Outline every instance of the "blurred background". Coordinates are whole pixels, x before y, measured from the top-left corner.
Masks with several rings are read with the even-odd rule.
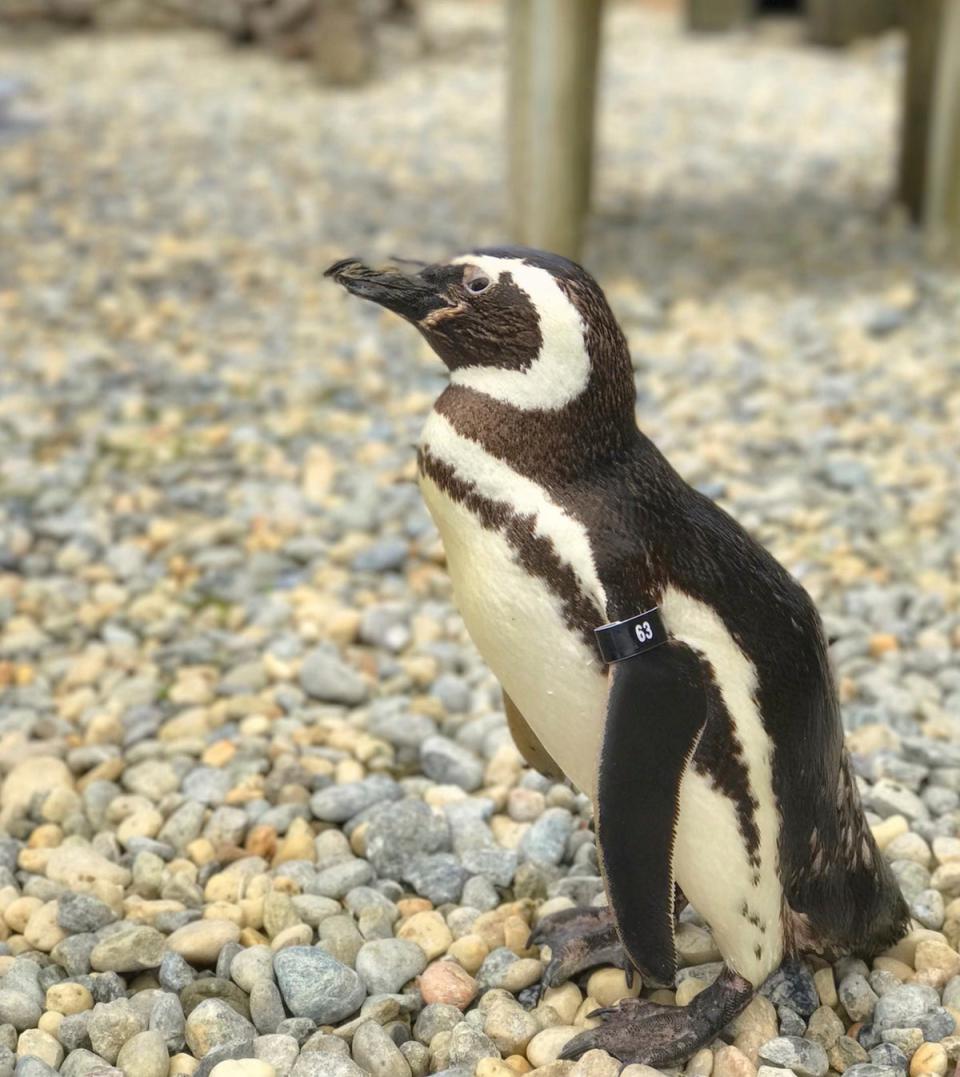
[[[857,765],[876,820],[903,817],[923,842],[956,833],[960,758],[960,3],[386,0],[0,0],[0,828],[43,851],[75,833],[131,871],[140,856],[188,858],[201,888],[233,855],[318,861],[341,839],[346,857],[365,855],[351,817],[383,793],[317,797],[379,775],[436,806],[479,789],[493,804],[498,853],[513,866],[454,871],[460,884],[431,890],[431,882],[408,883],[431,901],[457,900],[469,873],[475,907],[489,900],[599,893],[586,805],[571,792],[524,769],[503,724],[498,686],[463,632],[442,563],[437,537],[414,483],[415,439],[445,377],[416,332],[378,309],[350,299],[321,275],[337,258],[438,260],[478,245],[518,240],[577,253],[599,279],[629,337],[638,388],[638,419],[688,481],[715,497],[749,527],[811,591],[826,622]],[[928,845],[906,870],[925,924],[939,930],[958,881],[931,884]],[[526,856],[541,814],[561,829],[560,851]],[[166,823],[187,799],[204,806],[193,832]],[[168,877],[147,858],[137,884],[151,899]],[[130,794],[109,818],[95,805]],[[0,919],[0,938],[24,938]]]

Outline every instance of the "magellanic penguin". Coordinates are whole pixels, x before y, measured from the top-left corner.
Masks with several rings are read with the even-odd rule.
[[[623,950],[648,984],[672,985],[676,971],[674,929],[679,891],[709,926],[726,966],[716,981],[684,1008],[630,998],[601,1013],[602,1023],[568,1043],[565,1058],[600,1046],[624,1062],[674,1064],[714,1038],[782,961],[803,951],[870,956],[892,945],[908,928],[908,910],[864,818],[844,745],[839,708],[818,613],[803,588],[725,512],[687,484],[636,425],[634,378],[626,341],[596,281],[577,264],[541,251],[509,247],[477,250],[413,272],[371,269],[349,258],[326,271],[350,292],[396,312],[415,326],[450,370],[450,379],[424,426],[418,456],[421,490],[442,538],[455,597],[471,637],[503,687],[510,725],[520,749],[534,766],[566,776],[594,799],[597,840],[610,911],[572,910],[539,932],[554,948],[553,980]]]

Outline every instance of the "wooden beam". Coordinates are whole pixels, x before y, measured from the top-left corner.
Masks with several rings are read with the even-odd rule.
[[[898,21],[897,0],[807,0],[807,32],[809,40],[815,44],[834,47],[844,46],[859,38],[879,34],[897,25]]]
[[[578,258],[582,243],[585,216],[589,206],[594,140],[594,123],[600,30],[601,0],[506,0],[509,20],[508,129],[510,212],[509,229],[514,241]]]
[[[902,9],[907,36],[907,61],[904,82],[899,169],[899,197],[936,246],[960,252],[960,0],[903,0]]]
[[[960,0],[947,0],[941,10],[941,30],[929,125],[930,129],[928,191],[923,214],[923,222],[928,235],[936,245],[946,247],[955,255],[960,255]]]
[[[748,23],[755,11],[755,3],[751,0],[687,0],[686,10],[687,26],[691,32],[715,32],[736,29]]]

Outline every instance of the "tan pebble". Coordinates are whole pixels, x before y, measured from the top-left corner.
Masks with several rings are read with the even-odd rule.
[[[259,824],[251,828],[245,839],[244,847],[251,855],[263,857],[264,859],[271,860],[276,852],[278,836],[275,827],[265,824]]]
[[[529,1071],[530,1077],[571,1077],[575,1063],[571,1061],[557,1059],[547,1064],[533,1069]]]
[[[678,925],[675,932],[675,945],[677,954],[681,964],[686,965],[698,965],[720,960],[721,955],[711,932],[692,923],[684,922]]]
[[[916,944],[914,966],[918,973],[928,973],[927,982],[941,988],[952,977],[960,973],[960,955],[945,943],[935,939],[922,939]]]
[[[31,1056],[38,1058],[54,1069],[58,1069],[64,1058],[64,1051],[62,1046],[51,1034],[40,1029],[29,1029],[20,1033],[17,1043],[17,1056],[21,1058]]]
[[[52,1036],[56,1039],[59,1039],[59,1033],[60,1025],[64,1018],[63,1014],[50,1010],[42,1014],[38,1022],[38,1028]]]
[[[546,805],[545,795],[538,791],[518,786],[510,789],[507,799],[507,810],[511,819],[518,822],[530,822],[542,815]]]
[[[571,1077],[618,1077],[621,1070],[621,1063],[603,1050],[595,1049],[584,1053],[576,1063],[571,1073]]]
[[[737,1048],[733,1046],[724,1046],[715,1053],[712,1077],[756,1077],[757,1070],[753,1063]]]
[[[414,898],[402,898],[397,902],[397,906],[401,919],[406,919],[418,913],[432,910],[434,907],[432,902],[425,898],[416,897]]]
[[[485,768],[484,779],[486,785],[503,785],[509,787],[515,784],[524,766],[524,760],[515,746],[511,743],[504,743],[496,751]]]
[[[549,988],[543,993],[542,1004],[551,1006],[561,1018],[562,1023],[569,1025],[574,1024],[576,1015],[583,999],[582,993],[575,983],[568,982],[556,987]]]
[[[361,857],[365,857],[367,849],[367,835],[369,827],[369,822],[365,821],[354,828],[350,835],[350,847],[355,856]]]
[[[241,928],[245,923],[244,913],[239,904],[224,902],[214,902],[205,907],[203,913],[203,920],[226,920],[234,923]]]
[[[46,874],[51,854],[55,851],[48,848],[33,849],[25,847],[19,852],[17,863],[22,870],[35,874]]]
[[[942,933],[924,928],[914,928],[894,946],[884,952],[882,956],[894,958],[910,966],[913,970],[917,944],[925,939],[946,942],[945,938]]]
[[[205,749],[200,760],[206,765],[213,767],[223,767],[233,759],[237,750],[235,745],[229,740],[223,739],[215,742]]]
[[[664,1077],[663,1071],[654,1068],[643,1064],[635,1063],[624,1068],[621,1072],[621,1077]]]
[[[257,898],[244,898],[240,900],[239,906],[242,916],[242,923],[244,927],[250,927],[258,930],[262,928],[263,924],[264,898],[261,897]]]
[[[57,922],[58,908],[58,901],[51,901],[44,904],[32,913],[24,930],[24,936],[28,943],[40,952],[48,953],[61,941],[66,937],[66,933],[59,926]]]
[[[923,1042],[914,1054],[910,1062],[909,1072],[911,1077],[918,1077],[922,1074],[930,1074],[945,1075],[948,1065],[948,1057],[946,1049],[939,1043]]]
[[[559,896],[547,900],[543,902],[537,907],[534,918],[534,924],[538,923],[554,913],[576,907],[575,903],[569,897],[563,896]]]
[[[511,1067],[504,1061],[490,1057],[478,1060],[475,1071],[475,1077],[514,1077],[518,1071]]]
[[[816,971],[814,975],[815,984],[821,1004],[833,1008],[838,1004],[838,998],[833,969],[830,965]]]
[[[525,1057],[520,1055],[510,1055],[504,1061],[515,1074],[526,1074],[532,1071],[532,1067]]]
[[[480,936],[470,933],[454,941],[448,948],[448,954],[457,960],[468,973],[474,973],[479,969],[483,961],[491,950]]]
[[[544,965],[540,960],[533,958],[521,958],[508,966],[501,975],[501,987],[515,994],[539,981],[543,975]]]
[[[58,787],[70,789],[74,787],[73,776],[65,763],[57,757],[40,755],[26,758],[13,766],[0,786],[0,803],[2,810],[0,826],[27,811],[35,795],[46,794]]]
[[[704,990],[708,986],[708,983],[695,977],[687,977],[678,984],[675,994],[675,1002],[677,1006],[686,1006]]]
[[[366,770],[358,761],[351,759],[345,759],[336,764],[334,778],[336,784],[346,784],[363,780],[366,776]]]
[[[621,999],[627,997],[636,997],[639,993],[639,985],[632,986],[628,983],[624,971],[613,967],[599,968],[590,975],[587,985],[587,994],[598,1002],[601,1007],[610,1006]]]
[[[589,1016],[595,1011],[601,1008],[597,1000],[588,995],[583,1001],[579,1007],[575,1016],[573,1024],[578,1027],[588,1029],[596,1027],[601,1023],[599,1019]]]
[[[93,997],[89,989],[79,983],[66,982],[52,985],[46,992],[45,1003],[47,1009],[58,1012],[64,1015],[69,1015],[88,1010],[93,1007]]]
[[[955,1065],[960,1057],[960,1035],[955,1034],[944,1038],[941,1042],[942,1045],[947,1052],[948,1060]]]
[[[759,1050],[764,1044],[778,1035],[778,1019],[776,1009],[770,1000],[761,995],[756,995],[733,1023],[735,1038],[734,1046],[756,1066]]]
[[[885,847],[884,852],[887,860],[908,860],[919,864],[925,867],[929,867],[932,861],[932,855],[930,847],[920,835],[910,832],[894,837]]]
[[[660,1005],[676,1005],[675,992],[664,988],[659,988],[650,992],[649,996],[649,1000]]]
[[[930,884],[932,888],[939,890],[947,897],[952,898],[960,896],[960,861],[950,860],[939,865],[932,874]]]
[[[45,904],[39,898],[28,896],[17,898],[4,910],[4,920],[11,930],[18,933],[23,933],[31,916]]]
[[[266,935],[251,927],[246,927],[240,932],[239,943],[244,947],[263,945],[270,946],[270,941]]]
[[[504,815],[493,815],[490,821],[490,827],[496,841],[503,848],[517,850],[520,845],[531,823],[517,822]]]
[[[713,1051],[709,1048],[702,1048],[693,1055],[686,1064],[684,1072],[689,1077],[711,1077],[714,1063]]]
[[[909,825],[905,817],[901,815],[893,815],[888,817],[881,822],[871,827],[871,831],[876,842],[881,851],[895,838],[908,832]]]
[[[185,1053],[179,1053],[171,1057],[168,1077],[191,1077],[200,1065],[200,1061]]]
[[[536,1019],[540,1029],[570,1024],[573,1021],[563,1019],[551,1005],[541,1002],[531,1012]]]
[[[467,971],[454,961],[436,961],[425,969],[418,981],[422,997],[425,1003],[445,1003],[453,1006],[463,1011],[477,994],[477,983]]]
[[[82,800],[74,790],[62,787],[57,787],[50,792],[44,801],[41,810],[42,817],[49,822],[60,824],[71,814],[78,810],[82,810]]]
[[[212,843],[207,838],[198,838],[188,844],[185,850],[191,861],[198,866],[202,866],[213,861],[216,857],[216,851]]]
[[[60,844],[63,838],[63,833],[60,827],[52,823],[48,823],[37,827],[31,834],[28,840],[28,848],[53,848]]]
[[[239,940],[240,930],[237,924],[230,920],[211,920],[201,919],[178,928],[167,938],[167,948],[182,957],[191,964],[209,966],[215,964],[222,949],[228,944]]]
[[[308,924],[296,924],[282,930],[274,936],[270,943],[270,948],[274,953],[291,946],[310,946],[313,941],[313,930]]]
[[[263,1060],[257,1059],[242,1059],[238,1060],[224,1060],[217,1064],[210,1072],[210,1077],[276,1077],[276,1071],[273,1065]]]
[[[872,657],[879,657],[899,650],[899,641],[895,635],[888,633],[875,633],[870,636],[869,643],[869,652]]]
[[[534,1067],[543,1066],[557,1059],[564,1046],[576,1035],[580,1033],[581,1029],[573,1026],[558,1026],[543,1030],[535,1035],[529,1042],[526,1049],[526,1057]]]
[[[960,860],[960,838],[945,836],[934,837],[932,844],[932,849],[935,859],[940,863],[944,863],[957,860]]]
[[[447,952],[453,941],[453,936],[442,915],[435,911],[424,911],[416,913],[404,921],[396,932],[397,937],[413,941],[424,951],[429,961]]]
[[[531,930],[526,920],[520,916],[514,915],[506,918],[503,925],[505,946],[517,954],[522,954],[528,949]]]
[[[433,808],[442,809],[445,805],[465,800],[469,794],[459,787],[451,785],[438,785],[432,787],[425,792],[423,798],[425,803]]]

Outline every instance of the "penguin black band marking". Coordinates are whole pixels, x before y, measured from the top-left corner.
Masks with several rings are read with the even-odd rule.
[[[606,663],[615,663],[627,659],[661,645],[669,641],[669,636],[665,627],[658,606],[647,611],[626,619],[604,625],[594,630],[597,644],[602,660]]]

